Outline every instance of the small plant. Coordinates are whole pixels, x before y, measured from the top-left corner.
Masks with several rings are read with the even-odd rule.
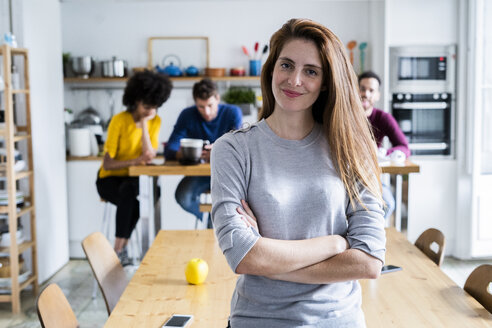
[[[250,88],[244,87],[230,87],[222,97],[223,101],[229,104],[255,104],[256,100],[256,96],[254,91]]]
[[[62,53],[63,64],[64,63],[68,63],[71,56],[70,52],[64,52],[66,53]]]
[[[65,53],[62,53],[63,73],[64,77],[67,77],[69,67],[69,63],[71,56],[72,55],[68,52],[63,52]]]

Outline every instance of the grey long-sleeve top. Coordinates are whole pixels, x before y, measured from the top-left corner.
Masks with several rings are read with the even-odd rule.
[[[212,173],[211,188],[213,204],[212,209],[212,219],[219,245],[233,271],[261,236],[275,239],[296,240],[336,234],[346,237],[351,247],[365,252],[384,262],[385,246],[385,236],[382,204],[365,189],[361,190],[361,197],[368,210],[358,204],[354,209],[330,158],[329,147],[321,126],[317,124],[310,134],[302,140],[288,140],[280,138],[271,129],[264,119],[252,126],[228,133],[217,140],[212,151]],[[359,283],[355,281],[327,284],[305,284],[274,280],[262,276],[240,275],[231,303],[231,327],[295,327],[306,325],[325,327],[334,327],[345,322],[360,315],[361,292]],[[237,212],[242,198],[248,202],[258,221],[259,234],[252,228],[247,228]]]

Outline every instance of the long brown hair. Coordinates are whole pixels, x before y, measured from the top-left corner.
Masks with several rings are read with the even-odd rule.
[[[336,35],[327,28],[320,24],[307,19],[291,19],[286,23],[270,39],[270,53],[263,67],[261,78],[261,85],[263,100],[263,109],[259,115],[260,119],[269,117],[274,112],[275,100],[272,90],[272,76],[275,65],[282,49],[287,42],[293,39],[311,40],[316,44],[321,58],[323,69],[323,84],[327,89],[322,91],[312,107],[312,113],[315,121],[322,124],[329,144],[333,160],[353,206],[355,207],[354,199],[361,203],[359,188],[359,183],[365,187],[382,202],[380,175],[380,170],[377,162],[375,142],[359,97],[357,78],[343,45]]]

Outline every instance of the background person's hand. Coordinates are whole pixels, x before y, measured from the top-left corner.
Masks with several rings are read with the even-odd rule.
[[[146,122],[154,118],[157,114],[157,110],[154,109],[150,111],[149,115],[147,115],[143,117],[142,116],[142,121],[145,122]]]
[[[211,145],[204,145],[202,152],[201,158],[207,163],[210,162],[210,156],[212,148],[213,145],[209,144]]]
[[[151,110],[148,115],[141,117],[139,121],[135,123],[138,128],[143,128],[145,125],[145,123],[152,119],[157,115],[157,111],[155,110]]]
[[[135,158],[136,165],[143,165],[151,163],[151,162],[154,157],[152,153],[148,151],[144,151],[136,160]]]

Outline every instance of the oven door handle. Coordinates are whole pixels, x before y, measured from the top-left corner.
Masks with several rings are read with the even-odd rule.
[[[412,150],[444,150],[448,148],[448,144],[446,143],[410,143],[409,145],[409,149]]]
[[[416,109],[446,109],[449,105],[445,102],[405,102],[401,103],[393,103],[393,108],[398,109],[409,109],[407,110]]]

